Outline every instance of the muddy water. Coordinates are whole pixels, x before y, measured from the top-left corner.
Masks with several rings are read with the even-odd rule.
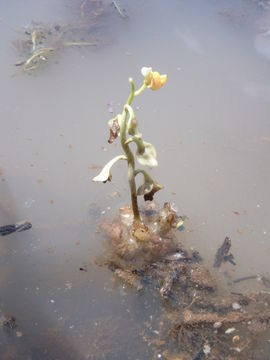
[[[224,269],[230,277],[269,273],[269,236],[270,126],[269,121],[270,99],[270,10],[255,1],[129,1],[120,3],[128,10],[129,18],[123,21],[110,7],[102,34],[104,42],[93,50],[79,49],[64,52],[45,69],[30,76],[23,74],[12,65],[20,60],[12,44],[20,32],[33,21],[53,23],[72,21],[75,1],[13,1],[0,3],[1,54],[0,117],[1,126],[0,139],[0,226],[25,219],[33,224],[32,230],[0,238],[0,316],[13,315],[18,325],[15,330],[0,329],[1,359],[152,359],[151,351],[140,335],[159,311],[154,299],[145,294],[139,297],[117,282],[112,282],[112,273],[93,264],[94,258],[103,252],[102,236],[95,231],[99,219],[113,216],[120,205],[129,201],[125,167],[121,164],[114,169],[112,183],[104,185],[92,183],[90,179],[98,173],[96,167],[102,165],[120,151],[119,146],[109,146],[107,142],[109,113],[107,103],[112,100],[114,113],[118,113],[129,92],[128,76],[133,76],[136,85],[141,83],[140,67],[146,65],[167,73],[169,83],[157,93],[148,92],[136,100],[137,118],[145,138],[156,144],[160,166],[152,173],[166,187],[156,198],[159,203],[169,200],[177,205],[179,212],[188,216],[182,239],[186,246],[196,247],[211,267],[217,248],[226,236],[231,236],[237,267],[225,266],[217,276],[225,282]],[[246,283],[244,288],[255,287],[256,283]]]

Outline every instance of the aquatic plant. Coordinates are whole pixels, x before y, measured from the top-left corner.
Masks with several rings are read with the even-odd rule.
[[[141,70],[144,80],[142,86],[137,90],[135,90],[135,85],[131,77],[129,80],[131,87],[131,92],[123,108],[122,114],[118,114],[108,122],[110,129],[109,143],[113,143],[119,135],[121,144],[124,154],[115,157],[105,165],[99,174],[92,180],[105,183],[112,179],[111,169],[114,164],[120,160],[127,160],[128,170],[128,178],[131,196],[132,208],[135,222],[141,222],[141,218],[139,212],[137,196],[144,196],[144,201],[153,200],[154,194],[164,187],[155,181],[145,169],[135,168],[135,158],[140,165],[152,168],[158,166],[156,150],[152,144],[143,140],[142,135],[139,131],[138,125],[134,111],[131,105],[135,97],[141,94],[145,89],[158,90],[167,82],[167,75],[162,75],[158,72],[144,66]],[[143,174],[144,183],[137,188],[135,178],[138,174]],[[137,147],[135,155],[134,155],[129,145],[133,142]]]

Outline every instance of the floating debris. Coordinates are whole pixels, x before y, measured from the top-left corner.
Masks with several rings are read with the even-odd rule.
[[[63,45],[68,47],[69,46],[81,47],[96,46],[100,43],[96,41],[97,42],[81,42],[83,41],[78,42],[72,41],[74,42],[64,42],[64,44]]]
[[[239,303],[235,302],[233,303],[232,304],[232,309],[235,310],[240,310],[241,309],[241,305]]]
[[[239,283],[243,281],[251,280],[252,279],[257,279],[257,281],[259,277],[257,276],[259,275],[252,275],[250,276],[246,276],[238,278],[234,280],[233,279],[233,283]]]
[[[238,283],[249,280],[256,280],[262,283],[265,287],[270,288],[270,279],[262,275],[258,275],[253,275],[241,277],[234,280],[233,279],[233,283],[237,284]]]
[[[179,231],[183,231],[184,229],[184,220],[181,218],[180,218],[176,225],[176,227]]]
[[[225,332],[225,334],[229,334],[233,333],[236,329],[234,328],[228,328]]]
[[[187,253],[181,250],[182,249],[178,249],[172,254],[166,255],[165,259],[168,261],[172,261],[187,260]]]
[[[13,330],[18,327],[17,322],[17,321],[15,317],[11,315],[12,316],[5,316],[2,322],[3,327],[9,330]]]
[[[36,69],[39,65],[40,67],[41,62],[45,62],[49,60],[49,58],[55,50],[52,48],[40,48],[42,49],[38,49],[23,63],[23,67],[24,71],[30,71]]]
[[[214,329],[220,329],[218,328],[222,327],[222,322],[220,321],[218,321],[213,324]]]
[[[207,344],[205,346],[204,344],[203,351],[205,355],[209,355],[211,351],[211,347]]]
[[[140,291],[147,291],[147,295],[153,293],[154,300],[159,299],[163,310],[159,322],[160,326],[149,334],[149,341],[144,333],[144,339],[154,351],[154,359],[175,360],[229,359],[235,358],[235,352],[241,352],[243,358],[256,358],[256,334],[267,331],[270,320],[270,293],[264,292],[243,294],[239,293],[232,293],[226,296],[220,294],[216,280],[204,265],[198,252],[193,249],[189,251],[183,248],[179,240],[180,233],[176,231],[175,223],[176,215],[168,203],[160,211],[154,203],[145,205],[141,212],[143,224],[146,226],[144,235],[134,234],[133,219],[131,208],[127,206],[122,208],[118,218],[112,221],[103,220],[100,227],[106,234],[108,238],[106,253],[106,259],[101,265],[108,267],[122,283],[127,291],[126,285]],[[220,265],[229,255],[231,241],[227,237],[216,255]],[[239,334],[246,334],[241,340]]]
[[[232,342],[235,346],[240,340],[240,336],[239,335],[235,335],[232,339]]]
[[[128,15],[125,9],[121,8],[119,4],[115,1],[112,1],[111,5],[114,7],[118,14],[122,19],[124,19],[128,18]]]
[[[69,23],[54,23],[56,24],[34,22],[28,27],[23,29],[17,40],[13,44],[22,59],[14,64],[16,67],[20,67],[25,73],[31,73],[41,68],[42,64],[48,64],[52,58],[63,52],[67,48],[90,48],[106,43],[105,34],[106,22],[104,21],[109,13],[109,4],[104,1],[79,0],[74,7],[74,20]],[[125,18],[127,17],[125,10],[120,7],[115,1],[113,5],[120,17]],[[99,29],[104,28],[104,35]]]
[[[231,247],[231,239],[228,237],[226,237],[223,243],[219,249],[217,251],[215,258],[214,267],[219,268],[223,262],[229,262],[234,265],[236,265],[235,261],[234,263],[234,258],[233,254],[229,253],[229,251]]]
[[[80,267],[79,270],[85,272],[87,272],[88,271],[86,266],[82,266],[84,267]]]
[[[20,232],[31,229],[32,228],[32,224],[30,222],[26,221],[21,221],[14,224],[2,226],[0,226],[0,234],[3,236],[5,236],[15,232]]]

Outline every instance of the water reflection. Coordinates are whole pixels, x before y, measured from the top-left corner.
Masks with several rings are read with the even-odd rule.
[[[176,28],[174,32],[175,32],[176,37],[181,39],[189,50],[193,51],[195,54],[199,55],[203,55],[205,52],[201,43],[190,33],[186,30],[182,31],[180,29]]]

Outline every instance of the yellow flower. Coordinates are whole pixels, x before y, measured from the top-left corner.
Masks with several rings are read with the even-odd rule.
[[[164,75],[160,75],[159,72],[153,72],[153,75],[151,84],[151,88],[152,90],[156,90],[160,89],[166,82],[167,80],[167,76],[165,73]]]
[[[167,76],[166,74],[162,75],[160,75],[160,73],[156,71],[153,72],[151,67],[147,68],[148,67],[143,67],[141,70],[142,74],[144,77],[144,82],[147,87],[152,89],[153,90],[157,90],[161,88],[166,82],[167,80]]]

